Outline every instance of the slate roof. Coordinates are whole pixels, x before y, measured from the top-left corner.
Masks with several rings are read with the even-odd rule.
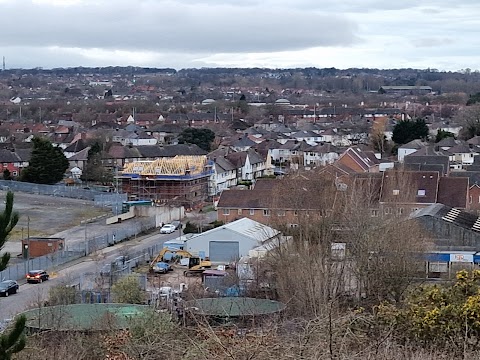
[[[420,140],[419,139],[415,139],[410,142],[399,147],[401,149],[420,149],[424,147],[425,147],[426,144]]]
[[[87,161],[88,159],[88,153],[90,149],[90,147],[88,147],[76,153],[67,160],[71,161],[77,160],[82,161]]]
[[[236,168],[232,163],[225,158],[223,157],[217,157],[219,158],[215,158],[214,162],[217,173],[221,173],[223,172],[235,170]]]
[[[31,158],[32,148],[26,148],[24,149],[18,149],[17,148],[16,153],[22,161],[26,162],[30,161]]]
[[[257,143],[253,141],[246,136],[243,137],[238,139],[231,144],[231,146],[238,147],[251,147],[255,145]]]
[[[6,149],[0,149],[0,163],[9,163],[22,162],[22,160],[18,154],[14,151]]]
[[[423,150],[420,150],[415,153],[405,156],[404,163],[408,169],[413,170],[427,170],[440,171],[442,175],[446,175],[449,171],[450,165],[449,157],[445,155],[436,155],[438,154],[430,155],[422,155],[416,154]]]
[[[82,139],[78,139],[77,141],[72,144],[71,144],[65,148],[64,152],[71,152],[76,153],[86,148],[88,146],[84,143],[86,142]]]
[[[178,144],[174,145],[168,145],[163,147],[158,145],[144,146],[136,146],[136,148],[142,157],[149,158],[169,157],[173,157],[179,155],[205,155],[208,153],[202,149],[194,144],[190,145],[184,144]]]
[[[472,152],[472,150],[467,144],[461,143],[462,144],[457,144],[457,145],[448,149],[447,151],[452,154],[468,154]]]
[[[467,177],[469,180],[469,185],[471,186],[477,184],[475,185],[480,185],[480,171],[451,171],[449,175],[451,177],[462,177],[460,178]]]
[[[249,160],[252,165],[265,162],[265,159],[258,153],[253,149],[252,149],[247,150],[247,151],[249,158]]]
[[[436,146],[443,147],[453,147],[457,145],[457,141],[452,137],[447,137],[443,139],[440,142],[436,143]]]

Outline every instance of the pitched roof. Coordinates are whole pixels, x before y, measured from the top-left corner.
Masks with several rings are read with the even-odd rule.
[[[214,162],[217,173],[219,173],[227,171],[235,170],[236,168],[232,163],[225,158],[223,157],[219,157],[214,159]]]
[[[86,148],[87,146],[84,141],[83,139],[78,139],[77,141],[71,144],[65,148],[64,152],[71,152],[76,153]]]
[[[436,146],[445,147],[452,147],[457,145],[457,143],[454,137],[449,136],[441,140],[440,142],[436,143]]]
[[[449,175],[451,177],[460,177],[462,178],[467,177],[469,180],[469,186],[475,185],[480,185],[480,171],[451,171]]]
[[[231,145],[231,146],[238,147],[251,147],[257,144],[246,136],[244,136],[234,141]]]
[[[154,145],[136,146],[136,148],[141,155],[146,158],[173,157],[179,155],[205,155],[208,153],[202,149],[194,144],[189,145],[187,144],[177,144],[175,145],[169,145],[162,147],[163,146]]]
[[[243,167],[245,165],[247,157],[247,152],[242,151],[240,152],[233,152],[226,155],[225,157],[237,168]]]
[[[381,202],[388,203],[436,203],[438,198],[438,186],[440,176],[438,172],[406,171],[399,172],[397,171],[387,171],[383,173],[381,197]]]
[[[469,181],[468,177],[441,177],[439,181],[438,196],[437,202],[449,206],[459,208],[467,208],[467,198],[469,186]]]
[[[0,149],[0,163],[11,163],[20,162],[22,161],[19,155],[14,151],[6,149]]]
[[[349,147],[339,158],[336,162],[341,163],[343,158],[347,156],[351,158],[364,172],[368,172],[370,168],[371,168],[379,164],[380,162],[376,157],[373,151],[363,151],[358,147]]]
[[[410,142],[399,147],[401,149],[420,149],[424,147],[425,147],[426,144],[419,139],[417,139],[410,141]]]

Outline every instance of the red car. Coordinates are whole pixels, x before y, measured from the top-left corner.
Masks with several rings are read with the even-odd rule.
[[[26,278],[28,283],[40,283],[49,279],[49,276],[47,272],[43,270],[32,270],[31,272],[30,270],[26,276]]]

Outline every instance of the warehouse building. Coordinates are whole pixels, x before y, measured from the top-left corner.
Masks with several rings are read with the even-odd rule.
[[[281,239],[281,232],[270,227],[247,218],[243,218],[238,220],[202,233],[193,236],[186,241],[186,250],[203,258],[208,258],[213,262],[220,262],[227,263],[236,261],[241,257],[249,255],[249,251],[262,245],[278,243]]]

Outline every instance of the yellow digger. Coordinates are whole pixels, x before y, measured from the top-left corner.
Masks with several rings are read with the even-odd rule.
[[[207,260],[201,260],[200,257],[193,255],[187,251],[179,249],[171,248],[163,248],[150,264],[150,271],[155,272],[155,268],[157,263],[162,262],[164,257],[166,253],[171,253],[175,256],[178,256],[189,259],[188,270],[183,271],[185,276],[203,273],[204,270],[212,267],[211,261]]]

